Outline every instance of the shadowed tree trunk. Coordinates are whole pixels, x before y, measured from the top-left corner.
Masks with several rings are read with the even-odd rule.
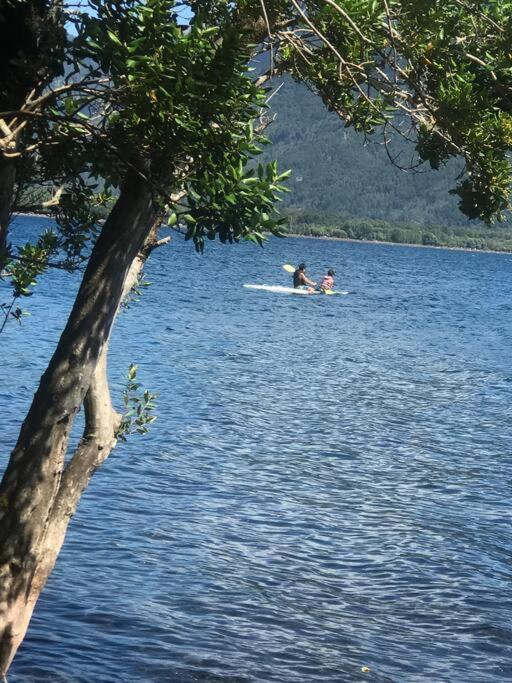
[[[3,257],[7,244],[7,239],[12,203],[14,195],[15,187],[16,169],[14,160],[7,158],[0,154],[0,271],[3,266]]]
[[[106,458],[115,444],[115,432],[120,419],[112,408],[106,375],[106,356],[113,320],[124,295],[132,286],[143,260],[135,258],[153,232],[158,218],[158,209],[150,187],[135,173],[130,173],[114,208],[104,226],[94,248],[72,311],[54,354],[41,380],[0,486],[0,672],[6,672],[25,634],[35,604],[53,567],[63,542],[69,520],[93,472]],[[74,455],[66,465],[65,457],[74,418],[83,402],[85,410],[86,424],[84,435]]]

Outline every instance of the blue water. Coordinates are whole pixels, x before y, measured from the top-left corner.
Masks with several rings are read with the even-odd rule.
[[[203,259],[179,239],[155,253],[145,272],[153,283],[140,302],[121,315],[113,337],[110,373],[117,400],[129,362],[138,362],[141,382],[158,394],[158,418],[149,435],[119,446],[93,480],[72,523],[61,557],[37,608],[28,636],[14,663],[9,683],[212,682],[484,682],[512,680],[511,506],[512,462],[512,256],[301,239],[273,240],[266,247],[209,245]],[[78,277],[56,271],[28,302],[32,314],[19,326],[12,324],[0,340],[3,355],[0,394],[2,460],[12,447],[23,415],[72,301]],[[306,298],[243,290],[242,283],[287,284],[281,263],[307,261],[309,275],[320,277],[325,267],[336,267],[338,287],[352,291],[349,296]],[[32,219],[18,219],[19,237],[37,223]]]

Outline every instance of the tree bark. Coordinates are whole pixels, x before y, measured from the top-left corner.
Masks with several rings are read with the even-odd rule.
[[[112,408],[106,377],[106,355],[111,328],[135,257],[154,228],[158,215],[158,209],[150,187],[134,172],[130,172],[117,202],[105,224],[94,248],[72,311],[54,354],[36,392],[0,486],[0,673],[6,672],[25,634],[35,604],[53,567],[64,538],[69,520],[94,470],[105,459],[115,443],[114,433],[119,420]],[[65,458],[71,426],[85,397],[86,430],[76,453],[65,467]]]
[[[7,158],[0,154],[0,272],[4,265],[4,256],[7,243],[8,229],[10,220],[12,204],[15,189],[16,167],[14,159]]]
[[[122,416],[113,409],[108,382],[107,363],[110,337],[101,352],[91,380],[90,386],[84,400],[85,426],[83,437],[73,456],[64,470],[52,513],[52,533],[56,540],[49,543],[48,552],[54,554],[54,564],[63,541],[70,519],[74,514],[81,496],[95,471],[106,459],[116,444],[116,435]],[[143,247],[132,262],[123,286],[123,290],[117,306],[116,315],[122,302],[126,299],[136,283],[150,252],[157,244],[155,236],[161,220],[159,216],[153,226]]]

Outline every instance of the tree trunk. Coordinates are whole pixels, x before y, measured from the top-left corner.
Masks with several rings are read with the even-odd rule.
[[[135,173],[130,173],[114,208],[106,222],[93,250],[71,314],[49,365],[41,380],[0,486],[0,672],[6,672],[25,634],[35,604],[53,567],[64,538],[68,522],[95,468],[105,459],[115,443],[114,434],[118,419],[112,408],[106,380],[106,353],[112,325],[133,261],[154,227],[158,212],[150,187]],[[65,456],[73,420],[86,395],[86,431],[76,453],[65,468]]]
[[[0,273],[4,266],[4,257],[7,241],[8,230],[14,193],[16,173],[16,167],[14,159],[7,158],[0,154]]]
[[[105,461],[116,444],[116,432],[122,417],[113,409],[108,382],[107,365],[109,339],[103,347],[91,380],[90,386],[84,400],[85,424],[84,434],[73,456],[65,467],[53,508],[45,545],[50,575],[64,540],[70,519],[74,514],[81,496],[97,468]],[[161,221],[158,216],[144,246],[133,260],[124,283],[122,294],[118,303],[116,315],[121,304],[125,300],[136,283],[149,254],[159,243],[155,237]]]

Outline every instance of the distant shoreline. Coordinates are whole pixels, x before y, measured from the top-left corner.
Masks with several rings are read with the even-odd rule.
[[[47,214],[43,213],[29,212],[14,212],[13,214],[14,216],[31,217],[39,217],[50,218],[52,217]]]
[[[285,236],[288,237],[303,239],[313,239],[329,241],[338,241],[354,243],[361,243],[373,245],[387,245],[399,247],[407,247],[456,251],[460,251],[472,253],[489,253],[507,255],[512,255],[512,250],[500,250],[480,249],[464,247],[460,247],[437,245],[429,245],[410,243],[403,243],[387,241],[359,239],[328,236],[303,235],[295,233],[286,233]]]
[[[305,239],[312,239],[328,241],[339,241],[353,243],[361,243],[373,245],[386,245],[400,247],[405,247],[459,251],[471,253],[489,253],[507,255],[512,255],[512,250],[500,250],[480,249],[465,247],[461,247],[437,245],[429,245],[410,243],[405,243],[386,241],[347,238],[332,236],[324,236],[306,235],[290,232],[285,234],[286,237]],[[46,214],[31,212],[15,212],[13,216],[30,217],[35,217],[52,218]]]

